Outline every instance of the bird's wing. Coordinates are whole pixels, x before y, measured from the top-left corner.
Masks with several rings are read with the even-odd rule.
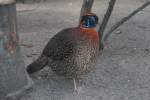
[[[62,60],[69,57],[69,56],[73,54],[73,47],[74,49],[73,39],[72,41],[73,37],[71,36],[70,29],[65,29],[61,31],[54,36],[48,43],[43,51],[43,54],[49,57],[54,60]]]

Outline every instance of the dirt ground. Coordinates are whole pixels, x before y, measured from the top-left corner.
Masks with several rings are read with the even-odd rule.
[[[73,84],[72,80],[67,80],[54,74],[48,67],[32,76],[34,83],[33,87],[27,91],[21,96],[21,100],[150,100],[150,6],[145,9],[139,13],[116,30],[109,38],[107,42],[106,47],[100,56],[99,56],[97,65],[91,72],[82,78],[84,85],[82,89],[78,95],[73,95]],[[78,23],[79,14],[82,3],[80,0],[67,0],[57,1],[53,0],[48,2],[35,4],[17,4],[18,16],[18,29],[20,37],[20,41],[22,52],[26,66],[32,62],[39,56],[49,39],[55,34],[64,28],[69,27],[76,26]],[[116,5],[112,16],[109,22],[107,30],[117,21],[131,12],[147,0],[120,0]],[[106,10],[108,0],[96,0],[93,7],[93,11],[99,16],[101,22],[103,15]]]

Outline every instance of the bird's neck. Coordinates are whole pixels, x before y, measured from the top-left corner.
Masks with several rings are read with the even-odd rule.
[[[88,28],[80,27],[80,29],[85,30],[96,30],[95,26],[94,28]]]
[[[98,31],[97,33],[96,28],[81,28],[80,26],[80,31],[84,34],[85,34],[90,37],[96,40],[98,40],[99,36],[98,35]]]
[[[80,27],[81,32],[95,34],[93,33],[97,33],[96,28],[86,28]]]

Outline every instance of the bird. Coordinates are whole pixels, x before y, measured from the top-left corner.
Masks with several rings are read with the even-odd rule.
[[[27,72],[30,74],[32,74],[42,69],[47,65],[51,67],[51,70],[57,74],[59,76],[61,76],[74,79],[73,80],[74,86],[74,90],[77,91],[78,91],[77,84],[78,81],[81,76],[86,74],[90,71],[92,70],[95,65],[97,58],[97,57],[99,50],[99,37],[96,27],[98,23],[98,16],[94,13],[93,13],[89,12],[91,13],[86,13],[82,15],[80,20],[79,25],[78,25],[75,27],[66,28],[62,30],[52,37],[47,44],[44,49],[41,55],[32,63],[27,66]]]

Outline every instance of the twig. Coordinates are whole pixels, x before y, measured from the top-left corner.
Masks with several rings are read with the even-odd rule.
[[[102,22],[100,26],[98,31],[99,35],[100,43],[100,49],[103,49],[104,47],[103,40],[102,42],[103,34],[104,32],[108,22],[113,10],[116,0],[110,0],[109,5],[105,14]]]
[[[108,32],[108,34],[107,32],[104,38],[104,42],[107,41],[108,38],[114,30],[115,30],[125,22],[127,21],[132,17],[142,10],[149,5],[150,5],[150,1],[149,1],[145,3],[141,6],[132,12],[132,13],[125,17],[120,20],[121,21],[116,22],[116,24],[112,26],[112,27]]]
[[[94,0],[83,0],[82,8],[81,8],[79,21],[80,23],[81,16],[86,13],[91,12],[92,7]]]
[[[20,47],[21,46],[28,48],[31,48],[35,45],[31,44],[20,43]]]

